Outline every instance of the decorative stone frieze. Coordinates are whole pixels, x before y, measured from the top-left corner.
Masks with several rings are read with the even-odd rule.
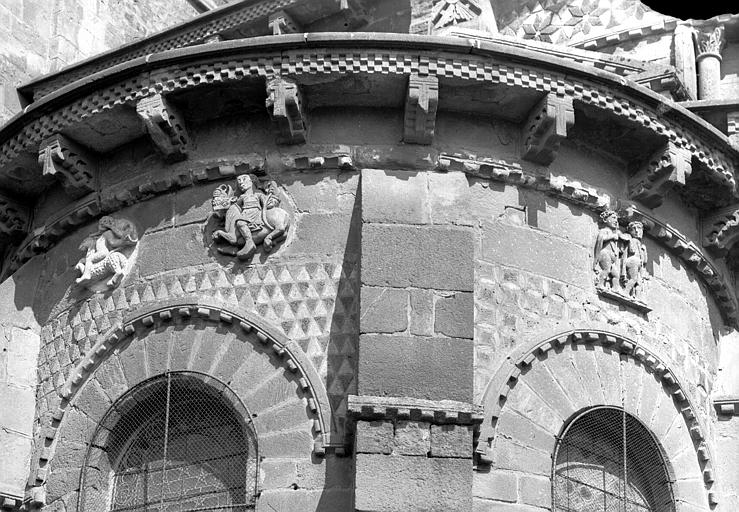
[[[270,252],[279,243],[286,239],[291,221],[287,211],[279,207],[280,201],[276,182],[270,181],[263,187],[256,176],[252,174],[244,174],[237,177],[238,193],[230,185],[222,184],[214,190],[211,204],[216,217],[223,220],[223,229],[215,230],[212,235],[213,241],[225,241],[227,246],[218,245],[217,249],[220,253],[235,256],[242,260],[249,260],[256,251],[258,245],[262,244],[266,252]]]
[[[522,131],[522,158],[544,165],[549,165],[555,158],[561,142],[567,136],[567,132],[574,123],[574,112],[572,98],[559,96],[554,93],[547,93],[536,105],[531,111]]]
[[[403,140],[407,143],[422,144],[429,144],[433,141],[438,103],[439,93],[438,77],[432,76],[420,76],[412,73],[409,78],[405,109]]]
[[[266,107],[272,120],[272,124],[277,136],[277,144],[300,144],[306,142],[307,119],[304,109],[302,96],[298,84],[291,80],[276,76],[267,81],[267,92]]]
[[[136,110],[154,144],[169,162],[174,162],[187,158],[189,139],[183,118],[179,113],[162,94],[155,94],[137,101]]]
[[[74,197],[78,197],[94,191],[96,187],[97,163],[95,158],[85,148],[66,137],[60,134],[56,134],[42,141],[39,147],[39,163],[42,167],[42,175],[49,175],[58,177],[67,192]]]
[[[27,232],[30,220],[30,211],[28,207],[0,192],[0,237],[15,237]]]
[[[268,24],[274,35],[280,35],[300,32],[301,30],[300,26],[296,23],[288,13],[283,10],[281,10],[269,15]]]
[[[109,289],[118,286],[129,269],[129,260],[139,240],[135,225],[129,220],[105,216],[100,219],[98,226],[98,230],[86,238],[80,245],[80,249],[86,251],[86,255],[78,262],[75,268],[81,275],[75,280],[76,284],[98,291],[98,284],[105,279],[102,289]]]
[[[431,24],[434,29],[438,29],[463,22],[472,20],[480,16],[482,10],[478,0],[435,0],[433,6],[431,17]]]
[[[676,185],[684,186],[692,171],[692,155],[687,149],[677,146],[669,141],[663,148],[653,154],[629,180],[629,189],[630,199],[639,201],[652,209],[661,205],[667,193]]]
[[[509,400],[521,380],[537,365],[545,359],[563,356],[562,352],[579,353],[585,347],[600,347],[604,353],[616,358],[617,365],[627,361],[637,363],[639,369],[651,373],[661,384],[661,388],[670,398],[670,403],[684,420],[694,447],[695,455],[703,474],[703,484],[707,498],[715,498],[713,463],[707,439],[705,426],[701,423],[700,409],[690,400],[688,389],[659,357],[644,344],[615,333],[594,329],[582,330],[578,329],[563,332],[517,350],[501,368],[489,383],[483,396],[484,414],[477,445],[475,450],[478,469],[492,464],[491,448],[495,439],[499,434],[500,421],[507,409]]]
[[[428,400],[409,397],[386,397],[349,395],[348,402],[348,412],[353,418],[371,421],[380,419],[421,421],[438,424],[476,425],[482,423],[482,407],[473,404],[451,400]]]

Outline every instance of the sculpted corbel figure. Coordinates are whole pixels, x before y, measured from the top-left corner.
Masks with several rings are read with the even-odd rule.
[[[628,226],[628,235],[623,256],[621,278],[624,285],[624,293],[633,298],[638,298],[642,295],[644,280],[650,279],[646,270],[647,252],[646,247],[642,241],[643,233],[643,224],[638,221],[631,221]]]
[[[124,219],[119,219],[109,216],[104,216],[99,221],[97,231],[86,238],[80,246],[80,250],[86,251],[86,255],[78,262],[75,268],[81,274],[76,280],[77,284],[89,287],[98,282],[110,276],[105,285],[109,288],[117,286],[123,277],[131,253],[138,240],[136,227],[131,221]]]
[[[594,252],[594,271],[596,275],[596,288],[601,289],[610,289],[616,291],[620,289],[621,283],[620,279],[621,273],[621,269],[622,243],[623,235],[618,226],[618,216],[616,212],[612,210],[606,210],[600,214],[600,218],[604,225],[599,231],[596,240]]]
[[[285,239],[290,226],[290,218],[288,212],[279,207],[280,200],[277,194],[277,184],[271,180],[262,190],[259,186],[258,178],[251,174],[237,176],[238,193],[229,185],[224,184],[217,187],[213,193],[212,204],[213,212],[216,217],[223,220],[223,229],[213,231],[213,241],[224,240],[229,246],[216,246],[219,252],[247,260],[255,253],[258,245],[263,244],[266,252],[270,252],[276,244]]]

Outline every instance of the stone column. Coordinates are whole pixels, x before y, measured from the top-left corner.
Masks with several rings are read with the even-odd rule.
[[[357,511],[472,510],[472,464],[474,423],[481,421],[481,415],[473,408],[473,295],[475,232],[472,228],[450,224],[431,224],[431,205],[439,202],[429,196],[428,174],[422,172],[362,170],[362,196],[361,303],[358,371],[358,396],[350,397],[349,408],[356,422],[356,446],[355,506]]]
[[[720,26],[710,31],[696,32],[695,34],[697,49],[698,87],[698,99],[716,99],[720,97],[721,63],[721,50],[725,41],[724,36],[724,27]]]

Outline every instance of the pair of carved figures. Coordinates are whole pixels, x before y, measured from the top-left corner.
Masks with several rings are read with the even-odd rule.
[[[214,215],[223,222],[223,229],[214,230],[212,237],[214,241],[225,241],[227,246],[220,245],[215,248],[220,252],[247,261],[256,251],[259,244],[263,245],[266,252],[270,252],[276,244],[285,239],[290,226],[290,218],[288,212],[279,207],[280,202],[276,182],[270,181],[262,188],[258,179],[254,174],[245,174],[237,177],[238,193],[232,186],[225,184],[218,186],[213,193],[212,206]]]
[[[612,210],[607,210],[601,213],[600,218],[604,225],[599,231],[596,240],[594,254],[594,269],[596,276],[596,287],[600,290],[609,290],[636,299],[640,297],[643,291],[644,281],[649,278],[646,271],[647,251],[642,241],[643,231],[643,224],[638,221],[633,221],[628,224],[626,234],[619,229],[619,222],[617,213]]]

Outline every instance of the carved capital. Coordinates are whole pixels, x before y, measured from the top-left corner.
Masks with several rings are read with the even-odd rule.
[[[154,144],[162,153],[168,161],[172,162],[186,159],[187,155],[189,139],[182,116],[160,93],[156,95],[144,98],[137,103],[136,110]]]
[[[405,108],[404,129],[404,141],[408,143],[423,144],[430,144],[433,140],[439,95],[438,78],[434,76],[419,76],[414,74],[410,76]]]
[[[676,185],[685,185],[686,180],[692,172],[692,156],[689,150],[675,146],[672,142],[668,142],[663,148],[653,154],[629,180],[629,196],[631,200],[636,200],[651,208],[660,206],[664,200],[665,195]]]
[[[267,92],[266,107],[271,118],[273,127],[277,135],[277,143],[282,144],[297,144],[306,142],[307,117],[304,112],[302,96],[298,84],[293,81],[277,76],[267,81]]]
[[[0,192],[0,237],[11,237],[20,236],[27,232],[30,224],[30,208]]]
[[[273,35],[280,35],[300,32],[301,28],[293,19],[290,15],[283,10],[270,14],[268,21],[268,25],[272,31]]]
[[[574,125],[574,111],[571,97],[559,97],[552,93],[547,93],[531,111],[522,131],[522,158],[539,164],[548,165],[554,160],[562,140],[567,137],[567,131]]]
[[[90,152],[75,142],[60,134],[56,134],[44,140],[40,145],[38,161],[42,168],[43,175],[49,175],[56,176],[70,195],[78,197],[94,191],[97,164],[96,159]]]
[[[697,31],[694,33],[697,49],[697,56],[699,59],[702,55],[709,54],[713,54],[720,57],[722,49],[725,43],[724,30],[724,26],[718,26],[712,30],[706,31]]]

